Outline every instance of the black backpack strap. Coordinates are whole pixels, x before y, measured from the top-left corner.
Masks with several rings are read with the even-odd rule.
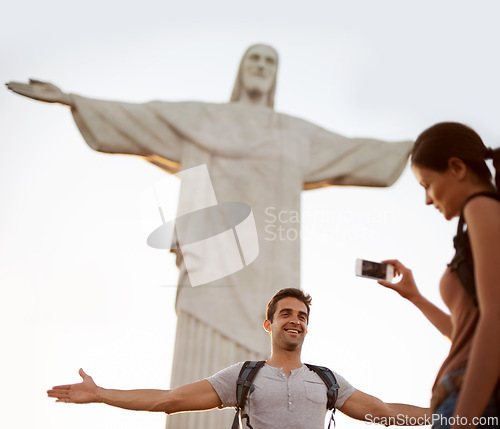
[[[475,288],[474,267],[472,256],[472,252],[468,235],[465,228],[465,220],[462,212],[459,219],[456,235],[453,240],[455,250],[455,254],[449,265],[457,274],[465,290],[473,302],[476,307],[477,305],[477,300]]]
[[[456,271],[461,282],[468,295],[469,295],[475,306],[477,306],[477,296],[475,284],[474,265],[472,255],[472,251],[469,238],[465,227],[466,225],[464,217],[464,208],[469,201],[479,196],[486,196],[500,201],[500,194],[491,192],[481,192],[471,195],[465,202],[461,211],[457,229],[457,233],[454,239],[454,245],[456,252],[452,260],[449,265],[452,269]]]
[[[243,363],[237,380],[236,393],[236,413],[232,425],[232,429],[242,428],[242,418],[247,418],[247,427],[251,428],[249,416],[246,414],[242,416],[242,411],[246,404],[246,401],[253,385],[253,381],[257,373],[265,363],[265,361],[247,361]]]
[[[471,200],[479,196],[486,196],[497,200],[500,201],[500,193],[498,192],[490,192],[486,191],[484,192],[479,192],[472,195],[468,197],[463,207]]]
[[[315,372],[323,381],[327,388],[327,409],[332,411],[331,415],[331,419],[329,423],[328,428],[329,429],[332,421],[333,421],[335,428],[335,423],[334,416],[336,408],[335,409],[336,402],[338,398],[339,385],[334,374],[329,368],[325,367],[308,364],[305,364],[310,370]]]

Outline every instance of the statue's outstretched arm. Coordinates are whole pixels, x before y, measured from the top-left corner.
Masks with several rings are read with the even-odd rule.
[[[306,190],[331,185],[372,186],[382,187],[392,185],[402,173],[413,145],[413,141],[390,142],[367,138],[349,138],[318,127],[312,139],[311,144],[308,163],[304,180]]]
[[[28,83],[16,82],[10,82],[6,83],[7,88],[18,94],[37,100],[52,103],[58,103],[72,107],[72,103],[70,95],[64,92],[58,87],[50,83],[33,79],[29,79]]]

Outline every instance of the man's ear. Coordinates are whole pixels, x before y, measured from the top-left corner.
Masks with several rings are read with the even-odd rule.
[[[270,333],[271,329],[271,323],[270,321],[266,319],[263,324],[264,329],[268,332]]]

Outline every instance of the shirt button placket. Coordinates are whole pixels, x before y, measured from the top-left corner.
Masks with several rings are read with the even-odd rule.
[[[288,408],[291,413],[292,411],[292,406],[291,389],[292,391],[291,386],[290,379],[288,379],[287,387],[288,393]]]

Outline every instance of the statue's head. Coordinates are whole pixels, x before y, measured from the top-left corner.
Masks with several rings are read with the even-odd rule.
[[[244,92],[248,93],[257,92],[265,94],[266,100],[266,105],[272,108],[274,107],[274,101],[278,63],[278,55],[275,49],[268,45],[262,44],[257,44],[249,47],[246,51],[240,63],[232,95],[230,101],[235,102],[240,100]]]

